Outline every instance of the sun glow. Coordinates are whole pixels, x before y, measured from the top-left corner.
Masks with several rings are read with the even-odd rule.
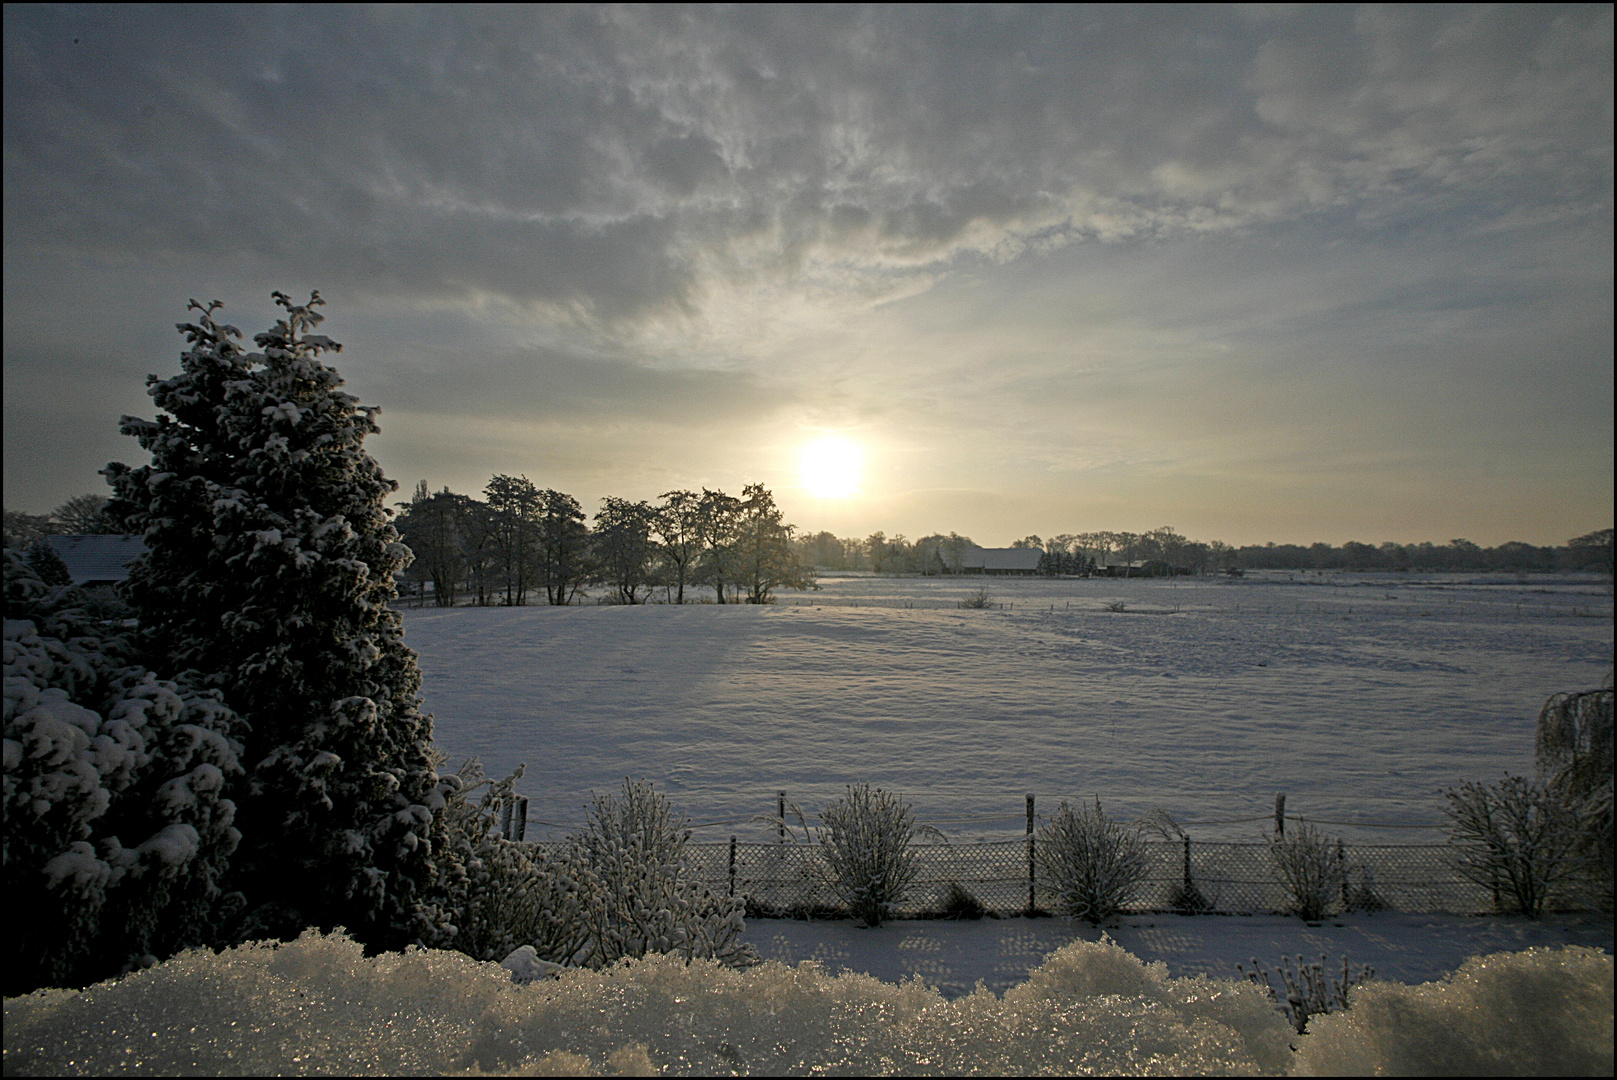
[[[828,435],[806,445],[800,453],[800,474],[803,485],[812,495],[824,499],[839,499],[851,496],[859,491],[863,455],[860,446],[842,436]]]

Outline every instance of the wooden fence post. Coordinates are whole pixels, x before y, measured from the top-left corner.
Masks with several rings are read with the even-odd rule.
[[[1032,918],[1036,911],[1036,872],[1034,822],[1035,824],[1035,795],[1029,792],[1026,796],[1026,824],[1028,879],[1028,896],[1027,915]]]
[[[785,793],[783,790],[778,792],[778,842],[784,844],[784,833]]]
[[[1284,793],[1277,793],[1275,798],[1274,815],[1276,839],[1284,839],[1284,810],[1286,797]]]
[[[501,809],[500,825],[502,838],[509,840],[512,836],[512,821],[515,805],[513,800],[505,803]]]
[[[515,840],[522,843],[525,839],[525,834],[529,803],[529,798],[520,796],[517,801],[517,806],[515,826],[516,833]]]
[[[1184,890],[1188,896],[1192,888],[1191,855],[1191,842],[1189,837],[1187,833],[1183,837],[1183,878]]]
[[[737,850],[737,836],[731,835],[729,845],[728,878],[728,895],[733,898],[735,894],[736,864]]]

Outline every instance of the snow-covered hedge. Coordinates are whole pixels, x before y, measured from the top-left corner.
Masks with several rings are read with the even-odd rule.
[[[1417,986],[1375,982],[1353,990],[1353,1009],[1314,1019],[1311,1034],[1298,1036],[1260,990],[1245,981],[1169,977],[1162,963],[1144,964],[1112,943],[1073,943],[1052,954],[1028,981],[999,997],[984,989],[950,1002],[918,981],[893,985],[859,974],[828,976],[814,964],[766,963],[743,970],[663,955],[517,986],[505,969],[452,952],[415,950],[366,957],[357,942],[311,932],[294,942],[185,953],[161,965],[82,991],[46,991],[5,1001],[4,1048],[8,1074],[242,1074],[667,1073],[686,1074],[1130,1074],[1327,1073],[1611,1075],[1613,958],[1590,948],[1536,949],[1470,960],[1449,979]]]
[[[233,824],[236,807],[223,793],[228,779],[242,772],[233,735],[236,719],[215,693],[163,679],[131,662],[129,645],[119,634],[86,615],[81,590],[47,584],[21,552],[6,548],[4,648],[4,866],[7,886],[6,985],[9,992],[41,985],[83,984],[188,946],[209,942],[219,919],[232,909],[218,883],[240,838]]]
[[[481,960],[503,960],[527,946],[525,969],[535,963],[602,968],[624,958],[662,952],[744,966],[758,958],[741,940],[745,898],[721,896],[685,872],[689,828],[651,784],[626,782],[622,797],[599,796],[589,814],[588,827],[551,851],[506,840],[494,827],[501,807],[511,804],[522,769],[501,781],[487,779],[473,758],[456,774],[444,776],[446,842],[439,856],[439,893],[449,934],[441,944]]]

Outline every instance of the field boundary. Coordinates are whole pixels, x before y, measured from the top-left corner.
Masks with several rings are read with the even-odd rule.
[[[1186,841],[1146,841],[1149,869],[1127,913],[1168,912],[1244,915],[1293,913],[1294,904],[1265,843],[1192,842]],[[1455,869],[1453,847],[1440,844],[1396,845],[1341,844],[1336,847],[1344,874],[1337,910],[1474,915],[1499,913],[1501,906],[1493,891],[1466,879]],[[749,917],[843,918],[849,914],[833,890],[817,844],[732,842],[686,845],[686,872],[721,894],[746,897]],[[911,846],[918,864],[916,877],[905,898],[891,909],[895,918],[953,917],[945,902],[956,885],[971,893],[987,913],[1003,917],[1048,914],[1046,896],[1025,838],[1012,840]],[[1592,911],[1594,907],[1569,892],[1550,905],[1558,911]],[[1187,895],[1200,896],[1202,904],[1192,908],[1183,903]],[[560,842],[537,842],[536,848],[557,849]]]

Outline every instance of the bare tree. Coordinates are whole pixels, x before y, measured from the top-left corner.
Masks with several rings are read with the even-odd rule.
[[[650,536],[657,519],[657,513],[648,503],[605,497],[595,518],[594,543],[596,563],[601,579],[613,584],[619,601],[631,605],[639,602],[639,591],[650,583],[656,545]]]
[[[704,488],[698,504],[697,525],[703,552],[698,573],[700,580],[714,586],[718,604],[726,603],[725,592],[728,583],[735,581],[739,576],[737,544],[742,502],[724,493]]]
[[[1468,782],[1446,793],[1446,811],[1453,824],[1454,867],[1462,876],[1492,891],[1498,909],[1538,918],[1554,888],[1580,872],[1582,836],[1577,815],[1545,786],[1518,776],[1507,776],[1494,786]]]
[[[685,587],[695,571],[695,564],[704,549],[701,513],[701,496],[689,490],[674,490],[660,496],[663,501],[656,511],[655,530],[660,540],[659,552],[672,573],[676,604],[683,604]]]
[[[802,589],[815,587],[811,571],[797,558],[790,544],[793,526],[783,523],[783,515],[774,502],[770,490],[756,483],[744,487],[737,528],[737,548],[740,586],[747,590],[747,603],[761,604],[770,602],[773,591],[783,587]]]
[[[106,534],[120,531],[105,513],[108,501],[105,497],[87,493],[70,498],[52,511],[51,516],[60,527],[58,531],[65,534]]]

